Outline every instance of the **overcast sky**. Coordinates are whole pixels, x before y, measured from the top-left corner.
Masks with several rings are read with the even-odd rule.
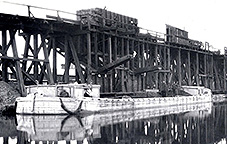
[[[5,0],[5,1],[37,6],[42,7],[66,11],[69,12],[76,13],[76,11],[82,9],[97,8],[102,8],[106,7],[106,9],[120,14],[136,18],[138,19],[138,26],[151,30],[160,32],[165,33],[165,23],[185,30],[189,32],[189,38],[197,40],[204,42],[207,41],[214,47],[218,49],[224,49],[225,46],[227,46],[227,37],[225,33],[227,32],[227,16],[226,18],[227,10],[227,0],[160,0],[117,0]],[[0,1],[0,13],[7,13],[23,15],[27,15],[27,11],[26,7],[5,3],[1,0]],[[46,13],[53,15],[56,15],[56,13],[39,10],[37,13],[37,9],[31,9],[35,17],[45,17]]]

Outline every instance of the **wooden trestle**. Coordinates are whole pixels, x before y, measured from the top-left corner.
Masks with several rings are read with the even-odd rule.
[[[132,18],[100,9],[91,9],[86,11],[82,10],[77,13],[78,19],[75,21],[49,16],[49,19],[40,19],[32,17],[4,14],[0,14],[0,50],[1,80],[8,82],[12,79],[8,76],[11,75],[16,78],[20,92],[24,95],[25,91],[24,86],[29,84],[42,83],[46,81],[50,84],[62,82],[67,83],[73,82],[101,84],[101,93],[132,92],[141,91],[146,89],[159,88],[165,83],[170,83],[180,85],[203,85],[215,91],[226,91],[226,56],[215,52],[209,51],[209,45],[207,42],[203,47],[196,41],[190,41],[185,34],[182,39],[178,34],[177,42],[169,39],[177,36],[168,30],[172,26],[167,26],[167,32],[166,34],[156,33],[149,31],[145,34],[141,33],[139,28],[137,19]],[[64,75],[59,76],[57,65],[58,62],[57,53],[65,58],[65,64]],[[69,75],[70,67],[71,63],[75,65],[75,75]],[[24,51],[22,56],[18,55],[18,51]],[[18,47],[19,43],[24,43],[24,47]],[[188,32],[178,29],[175,31],[180,31],[186,34]],[[183,41],[179,41],[180,37]]]

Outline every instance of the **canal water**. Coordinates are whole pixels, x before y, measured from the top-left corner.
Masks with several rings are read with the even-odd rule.
[[[132,110],[107,113],[100,113],[85,115],[74,116],[58,115],[39,115],[35,116],[29,115],[17,115],[14,117],[0,117],[0,144],[225,144],[227,136],[227,101],[221,101],[221,102],[198,104],[183,106],[178,106],[165,108]]]

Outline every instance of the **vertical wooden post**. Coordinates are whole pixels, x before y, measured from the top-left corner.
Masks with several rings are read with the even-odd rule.
[[[163,69],[163,57],[162,52],[163,48],[160,44],[158,47],[158,48],[159,62],[158,60],[159,66],[161,66]],[[162,84],[163,82],[163,73],[158,73],[158,77],[159,89]]]
[[[168,57],[167,64],[168,70],[170,70],[171,66],[171,60],[170,47],[168,45],[167,52]],[[168,83],[172,82],[171,81],[171,73],[169,73],[168,76]]]
[[[224,54],[223,59],[223,66],[224,64],[223,69],[223,81],[224,89],[222,90],[226,91],[226,54]]]
[[[204,86],[207,87],[207,77],[208,79],[207,74],[207,54],[205,52],[204,57],[204,76],[205,74],[204,81]]]
[[[118,38],[116,37],[114,37],[114,42],[113,55],[114,60],[117,60],[117,52],[118,48],[117,50],[117,44]],[[115,84],[116,86],[116,82],[117,80],[115,78],[116,69],[115,71],[114,69],[112,77],[113,81],[113,85],[114,83],[113,87],[116,88],[116,87]],[[115,89],[114,88],[114,90],[115,90]]]
[[[125,75],[125,72],[122,68],[121,73],[121,84],[122,92],[125,92],[126,91],[124,83],[125,81],[125,77],[124,79]],[[124,38],[121,38],[121,57],[124,56]]]
[[[83,37],[79,35],[78,37],[77,35],[76,44],[77,45],[75,45],[78,53],[81,53],[81,37]]]
[[[49,60],[49,56],[46,45],[45,40],[44,36],[43,38],[42,36],[43,48],[44,57],[45,61],[44,64],[47,70],[48,78],[47,78],[49,83],[52,84],[54,83],[53,76],[51,72],[51,70]]]
[[[3,144],[9,144],[9,137],[3,137]]]
[[[131,78],[129,72],[130,65],[129,67],[130,63],[131,62],[127,62],[126,65],[128,72],[126,74],[127,78],[126,79],[127,84],[126,82],[127,88],[128,93],[130,90],[131,92],[132,87],[131,89]],[[126,39],[126,55],[129,55],[129,46],[130,42],[129,44],[129,39]]]
[[[200,131],[201,127],[200,128],[201,124],[199,123],[201,123],[199,119],[200,118],[196,118],[197,120],[197,124],[196,122],[197,126],[197,134],[198,142],[196,143],[200,144],[201,143],[201,139],[200,141],[201,137],[200,133],[201,135],[201,129]]]
[[[164,53],[163,51],[164,57],[163,55],[164,67],[165,71],[167,68],[167,50],[166,45],[164,45],[163,49]],[[167,74],[165,72],[164,75],[163,82],[164,80],[166,84],[166,78]]]
[[[109,63],[112,63],[112,47],[111,36],[109,36],[108,39],[108,48],[109,52],[108,50],[109,56]],[[113,90],[113,85],[112,72],[114,70],[111,70],[109,76],[109,91],[112,92]]]
[[[92,82],[91,77],[91,34],[89,33],[87,33],[87,66],[88,64],[87,73],[87,83],[91,83]]]
[[[98,68],[98,34],[96,33],[94,33],[94,45],[95,59],[95,67]],[[98,80],[98,76],[96,73],[95,78],[95,82],[93,83],[97,84]]]
[[[105,54],[106,49],[105,48],[105,34],[102,34],[102,50],[103,54],[102,55],[103,61],[103,65],[107,64],[106,63]],[[102,77],[102,84],[103,92],[107,91],[106,90],[106,85],[105,74],[103,74]]]
[[[188,51],[187,54],[188,60],[187,58],[188,62],[188,69],[187,67],[188,75],[188,85],[191,86],[192,85],[191,78],[191,60],[190,51]]]
[[[211,77],[210,82],[210,86],[211,90],[214,90],[214,63],[213,54],[211,54],[211,59],[210,66],[210,70],[211,72],[210,73]]]
[[[79,79],[78,77],[79,82],[84,83],[85,82],[84,78],[80,65],[79,59],[77,54],[77,50],[74,45],[73,42],[73,41],[72,37],[69,37],[69,41],[70,49],[71,50],[74,61],[75,67],[75,74],[77,72],[79,77]]]
[[[157,67],[158,64],[158,47],[159,46],[155,45],[155,55],[154,53],[155,59],[155,63]],[[159,88],[158,81],[159,83],[158,77],[158,73],[155,73],[155,88],[158,89]]]
[[[132,92],[135,92],[136,88],[135,90],[136,83],[135,85],[135,76],[133,73],[132,78]],[[132,68],[131,66],[133,72],[135,68],[135,60],[133,57],[132,62]],[[135,42],[136,41],[132,40],[132,50],[134,53],[135,49]]]
[[[142,50],[141,54],[142,62],[142,68],[146,67],[145,66],[145,59],[144,55],[145,49],[145,44],[143,41],[142,46]],[[141,84],[143,86],[141,87],[143,91],[145,88],[145,75],[143,72],[142,76],[142,80],[141,78],[142,82]]]
[[[150,53],[149,49],[149,45],[147,42],[145,46],[146,56],[145,67],[149,65],[150,65],[149,63],[150,55],[149,51]],[[147,72],[145,78],[144,76],[144,80],[145,88],[144,86],[145,89],[150,88],[149,85],[148,81],[152,80],[151,79],[151,77],[149,77],[150,75],[149,76]]]
[[[142,64],[141,66],[141,53],[140,42],[138,42],[138,46],[137,53],[138,51],[137,56],[138,54],[137,58],[138,56],[138,61],[137,59],[138,63],[138,68],[141,68]],[[140,91],[141,89],[141,74],[138,74],[137,79],[137,90]]]
[[[24,85],[24,81],[21,68],[20,66],[20,62],[18,59],[15,63],[16,74],[18,81],[19,88],[22,96],[26,96],[25,86]],[[14,32],[10,31],[10,36],[12,39],[12,47],[13,55],[15,58],[19,58],[17,48],[15,39],[15,35],[16,31]]]
[[[68,40],[68,36],[65,36],[65,42],[64,46],[65,56],[65,68],[64,77],[64,81],[65,83],[69,83],[69,74],[70,62],[69,55]]]
[[[33,37],[34,35],[34,59],[38,59],[38,34],[34,34]],[[34,77],[37,81],[38,79],[38,62],[35,61],[34,64]]]
[[[225,126],[224,125],[225,131],[225,135],[227,135],[227,106],[225,104],[224,109],[224,124]]]
[[[2,54],[3,56],[7,56],[6,48],[7,44],[7,39],[6,30],[2,30]],[[2,59],[2,75],[3,81],[8,82],[8,75],[7,64],[6,60]]]
[[[25,46],[23,58],[28,58],[28,53],[30,45],[29,46],[30,42],[31,35],[26,35],[28,36],[24,37],[26,42],[25,41]],[[27,65],[27,61],[25,59],[22,63],[22,70],[25,71],[26,71],[27,67],[26,69]]]
[[[53,77],[55,84],[57,81],[57,53],[55,41],[55,37],[52,37],[52,41],[53,53]]]
[[[181,50],[179,47],[178,52],[178,78],[179,86],[183,85],[182,84],[182,73],[181,64],[182,66],[181,57]]]
[[[198,87],[200,85],[199,78],[199,54],[200,53],[196,52],[196,82]]]

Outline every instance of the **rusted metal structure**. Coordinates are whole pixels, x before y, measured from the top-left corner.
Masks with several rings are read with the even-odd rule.
[[[93,83],[101,85],[101,92],[105,94],[128,94],[147,89],[160,88],[165,84],[169,83],[179,85],[203,85],[210,88],[214,91],[226,91],[226,56],[209,50],[209,43],[202,44],[201,42],[194,40],[188,39],[188,32],[166,24],[166,33],[164,34],[152,31],[146,30],[146,33],[142,33],[137,19],[98,8],[78,11],[76,15],[78,20],[67,19],[56,16],[47,16],[47,19],[42,19],[31,17],[30,6],[28,6],[29,10],[29,17],[5,14],[0,14],[0,31],[1,37],[0,50],[1,79],[7,82],[9,81],[9,74],[12,74],[17,80],[20,92],[25,95],[24,85],[47,82],[50,84],[61,82],[68,83],[72,82],[85,83]],[[58,61],[57,54],[63,56],[65,60],[64,69],[64,74],[59,77],[57,65]],[[75,73],[72,75],[69,74],[71,64],[75,66]],[[17,55],[20,50],[24,51],[22,56]],[[24,47],[18,47],[18,43],[24,43]],[[13,54],[10,54],[10,49],[12,49]]]

